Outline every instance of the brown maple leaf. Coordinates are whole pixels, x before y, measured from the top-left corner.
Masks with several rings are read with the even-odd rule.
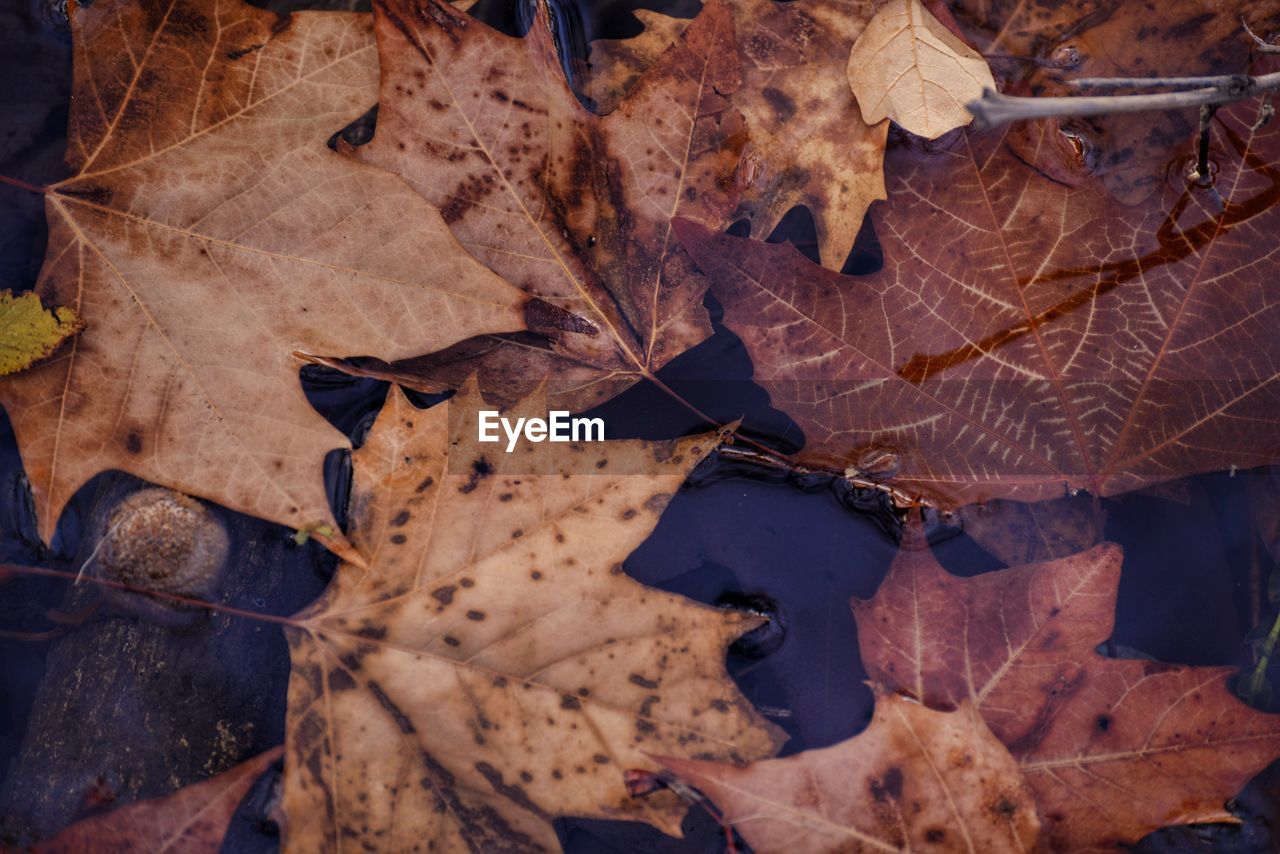
[[[937,152],[902,147],[889,157],[891,202],[872,215],[884,249],[884,269],[868,277],[843,277],[813,265],[790,246],[750,243],[680,221],[676,229],[725,307],[725,323],[742,337],[755,364],[755,376],[806,433],[803,460],[842,469],[874,448],[898,454],[897,484],[951,504],[993,497],[1048,498],[1075,487],[1109,495],[1198,472],[1259,465],[1280,458],[1280,337],[1280,258],[1270,237],[1280,225],[1280,127],[1251,130],[1253,108],[1240,105],[1214,122],[1214,148],[1222,154],[1214,188],[1193,187],[1176,172],[1138,208],[1122,205],[1091,179],[1069,187],[1024,162],[1001,133],[963,134]]]
[[[369,16],[318,12],[279,17],[233,0],[145,0],[74,7],[74,82],[68,154],[73,176],[46,189],[49,247],[37,290],[46,303],[70,306],[88,327],[51,361],[0,386],[35,494],[42,537],[50,538],[62,508],[77,488],[97,472],[114,468],[296,528],[332,523],[321,472],[324,455],[344,440],[309,407],[298,380],[294,349],[341,356],[377,353],[392,358],[441,347],[478,333],[522,328],[529,298],[466,255],[436,213],[400,180],[327,150],[328,136],[367,109],[376,96],[375,49]]]
[[[189,785],[167,796],[121,806],[107,813],[82,820],[34,848],[35,854],[93,854],[97,852],[146,851],[161,854],[215,854],[220,850],[229,824],[238,806],[254,783],[283,753],[283,748],[276,746],[206,781]]]
[[[1122,559],[1121,549],[1109,543],[1070,557],[964,578],[948,575],[925,548],[909,542],[872,600],[853,602],[861,654],[872,680],[940,709],[970,703],[1015,757],[1036,798],[1051,851],[1113,850],[1165,825],[1234,820],[1223,804],[1280,754],[1280,716],[1259,713],[1234,698],[1227,684],[1229,668],[1179,666],[1144,660],[1116,660],[1094,650],[1110,637]]]
[[[298,617],[290,638],[292,659],[284,800],[286,846],[307,851],[364,843],[386,851],[430,844],[443,849],[556,849],[550,819],[561,814],[640,819],[676,833],[683,808],[679,801],[632,801],[625,792],[624,769],[654,767],[647,753],[746,759],[771,755],[778,743],[777,732],[751,709],[724,672],[725,648],[757,619],[723,612],[641,585],[622,572],[622,561],[649,535],[671,494],[716,441],[712,435],[665,443],[520,444],[517,450],[450,442],[449,408],[469,413],[462,435],[474,436],[475,410],[483,405],[472,384],[446,406],[418,412],[394,389],[363,447],[355,452],[350,539],[367,559],[368,569],[344,563],[324,597]],[[529,399],[507,417],[546,416],[545,401]]]
[[[462,244],[492,269],[527,292],[575,314],[580,320],[554,336],[551,347],[530,347],[525,340],[493,338],[464,345],[462,360],[452,351],[418,361],[391,374],[418,389],[451,386],[478,370],[486,392],[512,402],[549,375],[555,404],[579,410],[612,396],[711,334],[702,301],[706,286],[670,233],[670,218],[681,214],[720,228],[726,224],[735,199],[734,178],[746,136],[740,117],[728,104],[739,83],[732,21],[726,8],[710,2],[679,42],[671,47],[610,115],[599,117],[582,106],[564,78],[544,4],[526,38],[512,38],[433,0],[390,0],[374,5],[382,72],[377,131],[369,144],[347,149],[353,158],[398,173],[439,210]]]
[[[822,263],[837,270],[844,264],[871,202],[886,195],[881,165],[888,123],[866,124],[848,84],[847,71],[851,49],[873,14],[874,2],[829,0],[778,2],[774,0],[728,0],[738,28],[737,48],[743,70],[743,84],[732,100],[746,119],[751,139],[740,180],[744,195],[735,216],[749,218],[753,236],[766,237],[791,207],[805,205],[813,215]],[[599,104],[608,109],[688,22],[645,10],[634,13],[647,27],[639,37],[619,41],[602,40],[592,43],[591,63],[599,71],[588,79],[585,91]]]
[[[740,767],[718,763],[662,758],[664,765],[709,796],[755,851],[852,852],[943,851],[993,852],[1034,850],[1041,830],[1034,799],[1014,760],[968,703],[953,712],[934,711],[903,697],[881,691],[876,693],[874,717],[865,731],[835,746]]]

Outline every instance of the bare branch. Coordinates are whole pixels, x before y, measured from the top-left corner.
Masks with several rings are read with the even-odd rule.
[[[1250,78],[1246,75],[1219,75],[1213,76],[1153,78],[1082,78],[1063,81],[1069,86],[1081,88],[1116,89],[1126,88],[1147,89],[1186,89],[1213,88],[1229,92],[1235,91],[1248,84]]]
[[[1255,77],[1237,77],[1237,88],[1228,92],[1216,86],[1176,92],[1111,96],[1047,97],[1021,97],[1004,95],[989,89],[984,90],[983,97],[966,105],[979,127],[989,127],[1022,120],[1054,117],[1085,116],[1134,112],[1159,111],[1208,105],[1217,106],[1280,89],[1280,72]],[[1153,78],[1147,85],[1158,86],[1160,78]]]

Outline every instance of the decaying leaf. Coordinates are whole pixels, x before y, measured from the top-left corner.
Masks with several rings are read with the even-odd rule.
[[[956,128],[969,124],[973,118],[964,105],[981,97],[984,89],[995,89],[995,83],[984,59],[945,27],[917,0],[890,0],[878,10],[854,44],[848,60],[848,80],[866,123],[871,126],[888,118],[907,131],[932,140]]]
[[[64,307],[44,308],[38,294],[27,293],[16,296],[8,290],[0,291],[0,376],[18,373],[47,358],[59,348],[63,342],[83,329],[83,322],[72,309]]]
[[[1280,225],[1280,127],[1275,123],[1254,132],[1251,106],[1218,113],[1213,144],[1222,155],[1214,188],[1191,186],[1175,171],[1139,208],[1122,205],[1090,178],[1069,187],[1029,165],[1006,146],[1004,133],[965,134],[939,153],[902,147],[888,158],[891,203],[872,215],[884,250],[885,268],[869,277],[843,277],[812,264],[790,246],[750,243],[678,221],[676,229],[725,307],[725,323],[742,337],[753,359],[756,377],[806,433],[802,459],[841,470],[872,448],[890,449],[902,462],[894,483],[952,505],[1004,496],[1036,500],[1062,495],[1069,486],[1105,496],[1194,473],[1265,464],[1280,458],[1280,337],[1280,258],[1270,237]]]
[[[298,382],[295,349],[339,356],[371,354],[394,358],[446,346],[473,334],[522,328],[529,298],[470,258],[453,239],[438,214],[400,180],[327,150],[326,139],[374,103],[377,73],[370,17],[343,13],[304,13],[282,18],[233,0],[107,0],[73,8],[75,81],[68,156],[74,176],[47,189],[50,243],[37,291],[46,303],[71,306],[90,325],[57,358],[4,384],[0,396],[13,422],[37,502],[41,534],[48,539],[67,500],[92,474],[113,468],[296,528],[332,522],[321,476],[324,455],[344,440],[311,409]]]
[[[1034,850],[1041,829],[1033,798],[1011,754],[995,739],[970,704],[951,712],[935,711],[904,697],[882,691],[876,693],[874,716],[867,730],[835,746],[740,767],[727,764],[663,758],[664,765],[709,796],[755,851],[852,852],[939,851],[997,852]]]
[[[937,709],[970,703],[1013,754],[1037,800],[1050,851],[1113,850],[1165,825],[1233,820],[1223,805],[1252,777],[1280,755],[1280,716],[1258,713],[1235,698],[1227,686],[1229,668],[1176,666],[1153,661],[1108,659],[1094,650],[1110,636],[1123,554],[1117,545],[1105,544],[1075,556],[966,578],[951,577],[923,547],[903,550],[873,600],[854,602],[861,655],[871,677],[891,690],[902,691]]]
[[[220,850],[229,824],[238,806],[254,783],[283,753],[283,748],[276,746],[206,781],[187,786],[165,797],[125,805],[109,812],[80,821],[34,849],[39,854],[93,854],[126,851],[145,851],[160,854],[215,854]]]
[[[679,214],[718,228],[726,224],[736,196],[734,177],[746,136],[740,116],[728,104],[740,78],[733,42],[733,23],[726,8],[710,2],[680,41],[669,49],[611,115],[600,117],[583,108],[564,79],[544,3],[525,39],[509,37],[434,0],[386,0],[374,8],[382,68],[377,130],[371,143],[348,151],[354,158],[396,172],[441,211],[452,232],[480,261],[525,291],[578,316],[552,331],[554,350],[533,353],[519,342],[492,339],[480,352],[472,348],[469,371],[479,370],[487,391],[509,400],[550,375],[549,390],[557,406],[580,409],[612,396],[711,334],[702,301],[706,286],[670,233],[670,218]],[[458,362],[449,353],[419,363],[427,389],[435,386],[442,368],[448,385],[462,379],[446,370]]]
[[[729,0],[738,32],[738,52],[743,70],[743,86],[732,99],[747,121],[751,140],[739,179],[744,194],[735,215],[750,219],[752,236],[767,237],[788,210],[797,205],[808,206],[815,222],[822,264],[838,271],[850,252],[870,202],[886,196],[881,165],[888,124],[866,125],[849,88],[846,71],[850,50],[873,14],[870,0],[781,2],[774,0]],[[647,27],[638,38],[592,43],[591,61],[599,72],[588,81],[587,94],[607,109],[688,22],[640,9],[634,13]]]
[[[659,445],[637,441],[536,446],[525,441],[510,455],[497,444],[480,456],[450,446],[447,406],[418,412],[394,389],[365,445],[355,452],[350,536],[370,568],[343,564],[325,596],[301,615],[291,638],[292,658],[284,803],[286,848],[303,852],[365,844],[380,850],[557,848],[549,820],[559,814],[640,819],[675,833],[683,808],[678,801],[629,800],[622,771],[654,766],[649,753],[747,760],[772,754],[779,738],[739,694],[723,668],[727,645],[756,621],[641,586],[622,572],[622,562],[653,528],[668,498],[715,440],[704,436]],[[448,405],[472,414],[482,403],[471,385]],[[547,416],[531,398],[507,417]],[[528,474],[527,458],[541,467],[558,458],[560,474]]]

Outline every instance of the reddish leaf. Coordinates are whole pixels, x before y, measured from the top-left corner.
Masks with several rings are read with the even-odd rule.
[[[232,816],[252,785],[266,769],[282,755],[283,747],[275,747],[206,781],[188,786],[164,797],[123,806],[111,812],[78,822],[34,849],[41,854],[95,854],[99,852],[138,851],[194,854],[218,852]]]
[[[1280,337],[1280,262],[1273,236],[1280,225],[1280,125],[1253,132],[1253,106],[1237,108],[1214,126],[1214,148],[1223,154],[1215,188],[1190,188],[1176,172],[1139,207],[1124,207],[1091,178],[1072,188],[1041,173],[1011,151],[1002,133],[958,137],[939,153],[900,149],[889,158],[890,202],[874,219],[886,256],[883,270],[865,278],[842,277],[810,263],[789,246],[745,242],[685,221],[676,230],[725,306],[725,322],[744,339],[755,364],[756,377],[806,432],[805,460],[841,468],[873,447],[891,448],[902,458],[897,483],[955,504],[995,496],[1039,499],[1062,494],[1066,485],[1108,495],[1192,473],[1265,464],[1280,457]]]
[[[1109,659],[1094,650],[1110,636],[1122,555],[1117,545],[1105,544],[1075,556],[962,579],[948,575],[925,549],[904,549],[872,601],[854,603],[861,652],[869,674],[877,681],[942,709],[970,701],[997,736],[1012,751],[1036,795],[1052,851],[1103,848],[1134,842],[1152,830],[1170,824],[1231,820],[1223,805],[1255,774],[1280,755],[1280,717],[1256,712],[1235,699],[1227,687],[1228,668],[1184,667],[1149,661]]]

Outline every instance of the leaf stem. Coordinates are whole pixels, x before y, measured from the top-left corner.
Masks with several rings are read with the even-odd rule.
[[[158,591],[91,575],[84,575],[83,580],[106,587],[135,593],[191,607],[207,609],[212,611],[264,622],[296,627],[304,626],[304,622],[288,617],[284,617],[247,610],[186,596]],[[0,574],[9,573],[56,578],[75,583],[81,576],[77,573],[63,570],[6,563],[0,565]]]
[[[34,184],[15,178],[3,175],[0,175],[0,184],[6,184],[38,194],[43,195],[47,194],[48,188],[44,186]]]

